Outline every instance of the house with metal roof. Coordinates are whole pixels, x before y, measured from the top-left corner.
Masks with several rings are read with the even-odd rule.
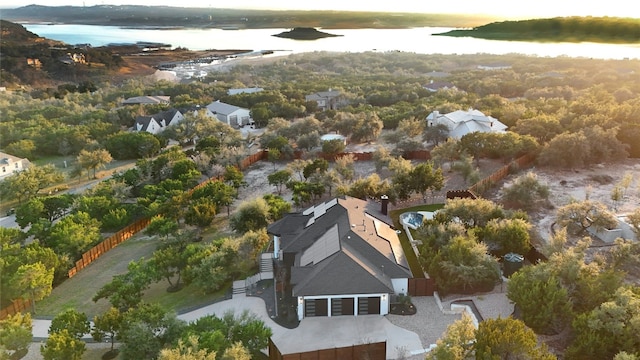
[[[259,87],[252,87],[250,88],[232,88],[227,91],[228,96],[229,95],[245,94],[250,94],[260,92],[264,90],[263,88]]]
[[[487,116],[478,110],[470,109],[466,111],[459,110],[446,114],[440,114],[439,111],[434,111],[426,117],[427,126],[433,126],[439,124],[443,124],[447,126],[449,130],[449,137],[458,139],[471,132],[506,132],[507,126],[491,116]]]
[[[285,290],[284,298],[295,305],[298,318],[325,316],[353,316],[373,314],[385,315],[389,313],[391,296],[408,293],[408,279],[413,277],[396,231],[385,220],[379,204],[351,197],[343,196],[311,207],[299,213],[291,213],[269,226],[268,231],[273,237],[273,251],[275,268],[281,283],[275,287]]]
[[[217,119],[233,127],[241,127],[245,125],[250,125],[254,123],[252,117],[251,119],[250,110],[233,105],[221,102],[218,100],[206,106],[209,111],[214,114]]]
[[[170,101],[170,96],[136,96],[138,97],[133,97],[125,99],[122,103],[124,105],[137,105],[142,104],[140,105],[157,104],[168,104]]]

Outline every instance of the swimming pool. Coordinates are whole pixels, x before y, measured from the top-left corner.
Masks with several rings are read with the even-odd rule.
[[[415,230],[422,225],[425,219],[433,219],[434,212],[418,211],[420,212],[409,212],[401,214],[399,218],[401,223]]]

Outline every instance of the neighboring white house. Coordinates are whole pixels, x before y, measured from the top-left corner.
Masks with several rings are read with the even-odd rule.
[[[168,104],[170,101],[170,96],[138,96],[134,97],[125,99],[122,103],[124,105],[136,105],[140,104],[144,105],[149,104]]]
[[[473,132],[506,132],[507,126],[491,116],[487,116],[478,110],[470,109],[466,111],[459,110],[446,114],[440,114],[439,111],[434,111],[426,117],[427,126],[433,126],[439,124],[443,124],[447,126],[449,130],[449,137],[458,139],[467,134]]]
[[[0,179],[26,169],[30,163],[27,159],[20,158],[0,151]]]
[[[245,93],[249,94],[263,91],[265,89],[258,87],[252,87],[250,88],[233,88],[228,90],[227,93],[229,95],[233,95]]]
[[[172,109],[149,116],[138,116],[135,121],[134,130],[137,131],[145,131],[153,134],[157,134],[165,130],[169,126],[177,124],[182,121],[184,117],[181,112],[176,109]]]
[[[268,227],[268,233],[273,235],[273,252],[276,268],[290,275],[289,284],[283,287],[292,290],[284,296],[292,298],[297,307],[298,320],[308,317],[353,316],[374,314],[385,315],[389,313],[392,294],[407,294],[409,279],[413,277],[396,231],[384,221],[379,204],[351,197],[344,196],[311,207],[300,213],[291,213]]]
[[[219,120],[233,127],[241,127],[241,126],[253,124],[253,120],[250,115],[250,110],[233,105],[228,104],[221,102],[218,100],[206,106],[209,111]]]

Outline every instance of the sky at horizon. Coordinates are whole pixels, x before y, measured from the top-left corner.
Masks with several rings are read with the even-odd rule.
[[[179,2],[172,0],[42,0],[30,1],[5,0],[1,6],[5,8],[11,8],[34,4],[51,6],[136,5],[152,5],[194,7],[233,8],[282,10],[322,10],[403,12],[455,14],[483,14],[501,16],[508,18],[521,18],[567,16],[604,16],[640,18],[640,7],[633,5],[627,0],[585,0],[580,2],[569,0],[540,0],[527,2],[510,0],[487,0],[483,1],[471,0],[430,1],[408,0],[382,1],[360,1],[326,0],[319,2],[309,2],[286,0],[237,0],[231,1],[207,0],[183,0]]]

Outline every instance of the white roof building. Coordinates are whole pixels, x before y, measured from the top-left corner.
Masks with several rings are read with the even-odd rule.
[[[449,137],[458,139],[467,134],[473,132],[506,132],[507,126],[491,116],[487,116],[478,110],[470,109],[467,111],[459,110],[446,114],[441,114],[437,111],[434,111],[426,117],[427,126],[433,126],[437,124],[445,124],[449,129]]]

